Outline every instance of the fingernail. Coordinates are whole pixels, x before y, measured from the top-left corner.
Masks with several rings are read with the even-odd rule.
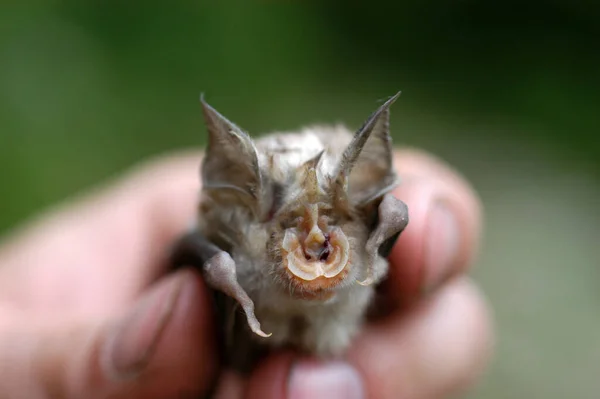
[[[335,399],[339,398],[354,399],[366,398],[364,388],[360,374],[353,367],[346,363],[342,362],[329,362],[325,363],[304,361],[298,363],[292,367],[288,387],[288,399],[320,398]]]
[[[426,295],[432,292],[448,278],[453,274],[455,264],[458,254],[460,241],[458,223],[456,216],[447,204],[443,202],[436,202],[433,207],[428,216],[427,234],[426,241],[424,271],[423,295]]]
[[[112,338],[108,340],[106,349],[108,368],[113,376],[120,379],[135,376],[145,368],[155,352],[163,332],[167,326],[181,292],[182,282],[172,282],[169,286],[162,287],[140,302],[137,306],[124,320],[122,324],[118,326]]]

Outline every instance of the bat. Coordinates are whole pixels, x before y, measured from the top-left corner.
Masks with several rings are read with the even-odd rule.
[[[393,149],[389,126],[390,108],[401,93],[397,93],[378,108],[354,134],[344,126],[309,126],[294,132],[275,132],[254,139],[208,104],[202,95],[200,100],[208,135],[208,142],[201,168],[201,194],[194,228],[176,243],[171,258],[173,268],[190,266],[198,268],[213,294],[217,317],[221,352],[225,366],[242,373],[250,372],[259,359],[273,349],[290,347],[317,357],[341,356],[348,348],[366,320],[367,313],[374,300],[376,286],[384,280],[388,271],[387,257],[401,232],[406,228],[409,218],[406,204],[389,193],[400,182],[393,166]]]

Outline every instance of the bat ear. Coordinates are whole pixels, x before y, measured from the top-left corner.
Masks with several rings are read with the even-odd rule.
[[[261,184],[261,178],[256,147],[248,135],[205,102],[202,95],[200,100],[209,137],[207,149],[202,168],[203,188],[209,190],[229,190],[256,199],[260,192]]]
[[[393,166],[393,149],[389,126],[390,108],[400,95],[399,92],[388,100],[367,119],[363,125],[355,134],[353,139],[344,152],[338,166],[335,182],[337,187],[344,190],[353,203],[364,203],[382,195],[396,183],[396,176]]]

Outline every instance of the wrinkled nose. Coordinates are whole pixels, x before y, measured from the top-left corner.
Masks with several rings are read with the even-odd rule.
[[[325,262],[327,261],[331,252],[330,244],[327,242],[319,247],[307,248],[305,246],[304,252],[306,260],[312,261],[316,261]]]
[[[328,258],[331,251],[331,247],[328,235],[323,233],[323,232],[315,223],[304,241],[303,246],[305,256],[306,260],[315,261],[326,261]]]

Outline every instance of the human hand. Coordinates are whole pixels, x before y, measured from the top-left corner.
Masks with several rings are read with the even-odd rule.
[[[185,397],[205,392],[218,374],[212,315],[206,287],[197,272],[185,270],[166,275],[168,248],[194,219],[199,183],[197,171],[200,157],[196,153],[176,155],[141,167],[110,186],[63,206],[11,235],[0,248],[0,398],[148,398]],[[463,275],[476,251],[480,225],[480,205],[470,187],[448,167],[420,152],[404,150],[397,153],[397,168],[405,182],[395,193],[409,205],[411,222],[392,251],[390,278],[384,289],[394,311],[368,326],[350,350],[346,363],[335,362],[319,364],[309,359],[298,359],[291,353],[280,353],[264,361],[247,380],[226,371],[218,385],[217,397],[230,398],[318,397],[319,392],[333,399],[336,393],[342,397],[442,398],[460,391],[476,379],[487,360],[492,336],[487,309],[474,284]]]

